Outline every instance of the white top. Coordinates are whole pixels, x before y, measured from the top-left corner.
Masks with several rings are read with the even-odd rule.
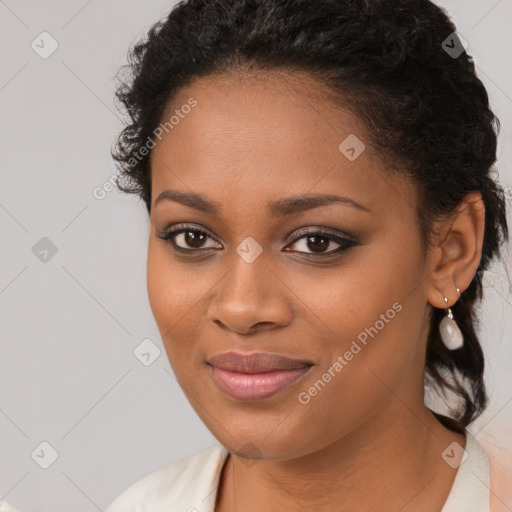
[[[129,487],[109,506],[105,512],[214,512],[214,508],[221,471],[229,452],[219,443],[177,462],[150,473]],[[450,493],[441,512],[489,512],[490,488],[490,467],[487,453],[466,428],[466,457],[458,468]]]

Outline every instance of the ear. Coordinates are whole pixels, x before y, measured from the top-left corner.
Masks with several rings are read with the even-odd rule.
[[[459,298],[456,288],[459,288],[461,293],[468,288],[477,270],[481,257],[485,224],[485,207],[479,191],[472,191],[466,195],[457,208],[456,212],[440,223],[437,240],[431,254],[429,269],[430,269],[427,292],[427,301],[436,308],[444,308],[451,307]],[[444,302],[444,297],[448,298],[448,304]]]

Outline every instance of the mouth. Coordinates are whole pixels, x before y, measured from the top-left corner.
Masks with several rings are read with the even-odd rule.
[[[309,372],[313,365],[311,361],[294,359],[276,354],[266,353],[243,354],[232,352],[215,355],[207,361],[212,378],[220,390],[235,400],[244,401],[255,401],[268,398],[288,388]]]

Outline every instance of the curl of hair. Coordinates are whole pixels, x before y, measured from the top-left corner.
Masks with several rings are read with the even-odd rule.
[[[118,187],[125,192],[137,194],[151,212],[151,185],[150,158],[133,158],[152,137],[174,95],[195,79],[232,70],[251,71],[281,69],[305,71],[328,86],[340,103],[359,116],[367,129],[369,141],[391,168],[398,169],[413,179],[419,191],[418,220],[425,248],[431,244],[434,221],[452,213],[468,192],[480,191],[486,209],[484,241],[480,266],[472,281],[452,310],[464,336],[464,348],[449,352],[443,345],[437,329],[445,311],[433,308],[426,352],[425,379],[442,391],[451,390],[460,398],[461,404],[453,413],[456,429],[464,428],[485,409],[487,398],[484,383],[484,358],[476,331],[475,303],[482,299],[482,275],[508,237],[504,191],[491,174],[496,155],[499,121],[490,108],[486,89],[476,74],[473,59],[465,51],[455,59],[443,49],[443,42],[457,30],[444,10],[427,0],[211,0],[180,1],[165,18],[155,24],[144,39],[133,46],[129,51],[128,75],[121,80],[116,96],[128,114],[128,123],[117,139],[112,155],[119,169]]]

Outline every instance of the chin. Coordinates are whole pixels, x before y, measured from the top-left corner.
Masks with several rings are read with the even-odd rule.
[[[252,419],[244,424],[239,420],[234,427],[225,421],[221,426],[216,423],[212,425],[206,424],[212,434],[230,453],[240,458],[250,460],[287,460],[303,456],[312,451],[310,443],[302,436],[296,436],[290,435],[290,430],[285,426],[281,429],[257,427]]]

